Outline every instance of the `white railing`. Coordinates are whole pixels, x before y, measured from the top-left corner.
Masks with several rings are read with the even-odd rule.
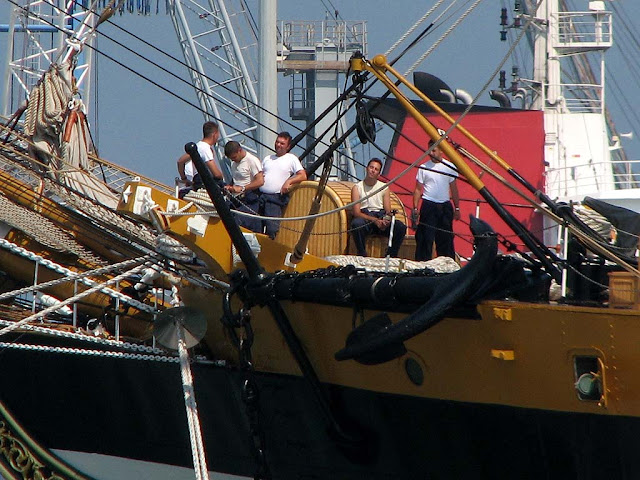
[[[604,104],[602,98],[602,93],[603,89],[602,85],[596,84],[576,84],[563,83],[559,84],[546,84],[549,91],[555,88],[560,90],[562,101],[561,111],[568,113],[602,113]]]
[[[351,22],[335,20],[327,20],[323,21],[297,21],[281,22],[279,31],[280,37],[279,42],[289,49],[305,47],[315,48],[320,45],[338,47],[338,52],[347,55],[356,50],[366,51],[367,36],[366,31],[366,23],[362,21],[358,22]]]
[[[546,193],[552,197],[561,196],[567,196],[586,195],[604,191],[634,189],[640,189],[640,161],[617,162],[612,164],[614,172],[610,175],[595,174],[598,172],[608,171],[607,168],[611,168],[607,162],[579,164],[568,167],[547,169],[545,173]]]
[[[556,40],[556,48],[585,48],[589,49],[600,48],[609,48],[612,44],[612,16],[610,12],[560,12],[558,18],[558,37]]]

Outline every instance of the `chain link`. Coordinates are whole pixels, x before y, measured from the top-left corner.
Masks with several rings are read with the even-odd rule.
[[[0,342],[0,348],[10,348],[59,353],[84,355],[99,356],[152,361],[169,362],[178,362],[178,357],[161,349],[139,344],[135,344],[81,334],[44,327],[26,324],[21,326],[20,329],[48,335],[48,336],[82,341],[89,343],[142,353],[113,352],[101,350],[67,347],[54,347],[42,345],[33,345],[14,342]],[[218,366],[226,366],[226,360],[210,360],[203,356],[195,356],[193,360],[199,363],[206,363]],[[0,325],[10,325],[14,322],[0,320]]]
[[[250,310],[246,309],[241,309],[239,314],[241,327],[239,346],[239,351],[240,367],[244,375],[242,395],[248,420],[254,456],[256,461],[257,469],[254,475],[254,480],[266,480],[271,478],[266,460],[265,451],[265,442],[264,433],[260,421],[259,396],[259,390],[255,378],[255,371],[253,366],[251,348],[254,341],[254,333],[250,322],[251,318]]]

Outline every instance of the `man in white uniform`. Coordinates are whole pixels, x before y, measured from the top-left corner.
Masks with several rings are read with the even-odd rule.
[[[430,260],[432,256],[433,243],[435,239],[437,255],[455,258],[453,227],[453,219],[460,220],[459,197],[456,180],[459,174],[452,164],[443,160],[441,149],[436,145],[430,154],[430,160],[420,167],[416,177],[416,183],[413,196],[413,207],[412,218],[416,219],[421,199],[422,204],[419,210],[419,222],[415,232],[416,245],[415,260],[420,261]],[[432,146],[435,142],[431,140],[428,146]],[[450,205],[453,198],[454,206]]]
[[[263,160],[264,183],[260,188],[261,195],[260,202],[260,211],[263,216],[276,217],[282,217],[283,208],[289,203],[289,193],[292,187],[307,179],[307,175],[298,157],[289,152],[292,138],[288,132],[279,132],[275,142],[275,154],[267,156]],[[272,220],[264,220],[265,233],[274,240],[279,229],[280,221]]]
[[[359,256],[367,256],[366,247],[366,236],[373,234],[390,236],[391,228],[390,217],[392,213],[391,207],[390,192],[388,188],[382,188],[386,185],[378,179],[382,169],[382,161],[377,158],[372,158],[367,165],[365,179],[355,184],[351,192],[351,202],[365,199],[353,206],[353,219],[351,223],[351,233]],[[387,255],[396,258],[406,233],[406,225],[397,219],[394,223],[392,246],[387,251]],[[369,196],[374,191],[379,192]]]
[[[213,147],[217,142],[219,138],[218,124],[212,121],[208,121],[203,124],[203,138],[197,144],[198,152],[215,178],[221,182],[223,179],[223,175],[214,154]],[[202,182],[189,155],[185,153],[178,159],[177,164],[178,172],[182,181],[184,181],[187,188],[181,190],[179,195],[181,199],[190,189],[196,190],[202,186]]]
[[[264,183],[264,177],[262,169],[262,164],[256,156],[246,151],[237,141],[229,141],[225,146],[225,155],[232,161],[231,166],[232,184],[225,186],[225,190],[231,195],[231,204],[234,209],[243,212],[253,214],[257,214],[259,209],[259,189]],[[258,219],[238,215],[236,218],[239,225],[255,232],[262,233],[262,222]]]

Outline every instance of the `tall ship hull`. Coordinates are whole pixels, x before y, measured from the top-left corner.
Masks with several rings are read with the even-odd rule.
[[[259,471],[251,439],[259,433],[267,467],[274,478],[336,478],[444,478],[474,476],[489,477],[502,472],[521,478],[630,478],[639,467],[636,453],[639,421],[633,392],[637,389],[632,342],[634,323],[632,312],[603,314],[599,309],[575,308],[542,309],[538,304],[515,306],[505,301],[482,304],[483,318],[447,318],[420,341],[407,342],[408,355],[382,366],[341,367],[333,375],[318,367],[322,386],[347,429],[357,440],[337,439],[304,379],[298,374],[292,358],[263,360],[274,350],[257,341],[254,350],[256,372],[252,374],[259,394],[255,406],[258,424],[250,426],[251,410],[244,404],[246,373],[231,365],[195,364],[193,368],[204,442],[211,469],[250,477]],[[58,452],[84,452],[189,467],[192,459],[177,365],[136,359],[78,358],[53,352],[6,349],[3,358],[3,403],[35,440]],[[580,398],[575,386],[579,365],[602,362],[607,391],[604,399]],[[336,350],[341,347],[351,325],[336,321],[315,329],[312,339],[333,337]],[[322,366],[322,348],[308,348],[314,365]],[[278,343],[278,332],[267,329],[259,334]],[[619,339],[602,345],[603,330]],[[5,441],[15,437],[5,419]],[[512,319],[496,318],[495,312],[511,312]],[[295,323],[298,333],[310,327]]]
[[[439,257],[429,262],[414,261],[415,238],[409,234],[397,260],[383,254],[391,243],[388,237],[371,235],[366,246],[374,259],[355,256],[351,229],[353,181],[330,179],[332,153],[342,147],[337,139],[308,170],[318,177],[294,187],[276,240],[238,227],[229,203],[192,142],[184,146],[205,187],[181,197],[177,191],[97,158],[71,76],[79,46],[51,68],[29,97],[24,127],[12,119],[3,128],[0,217],[2,223],[0,337],[0,473],[6,479],[214,478],[220,473],[260,479],[442,479],[467,478],[634,479],[640,474],[640,383],[637,321],[640,313],[637,260],[638,213],[605,203],[616,176],[571,161],[580,150],[554,135],[573,122],[553,86],[524,93],[515,87],[493,92],[491,98],[531,98],[540,108],[485,107],[431,99],[430,86],[449,99],[457,95],[438,79],[422,87],[409,83],[382,54],[370,60],[358,50],[348,61],[353,83],[344,98],[356,98],[359,140],[375,142],[373,119],[396,126],[385,167],[395,219],[409,225],[416,173],[437,141],[460,175],[463,222],[455,223],[457,259]],[[592,2],[601,37],[581,49],[602,49],[608,44],[607,13]],[[382,101],[363,95],[366,83],[375,77],[396,99]],[[583,182],[588,169],[605,188],[574,207],[574,194],[593,193]],[[64,113],[48,111],[53,84]],[[84,34],[90,37],[113,9],[104,12]],[[596,121],[583,112],[580,117],[592,131]],[[107,173],[119,176],[118,186],[106,182]],[[571,55],[567,41],[552,47]],[[592,152],[607,139],[589,139]],[[288,65],[305,66],[289,52]],[[411,101],[398,84],[420,99]]]

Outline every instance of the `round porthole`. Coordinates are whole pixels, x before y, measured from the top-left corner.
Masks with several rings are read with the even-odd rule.
[[[414,385],[419,386],[423,385],[424,379],[424,372],[422,367],[416,359],[410,357],[405,360],[405,370],[409,379]]]

